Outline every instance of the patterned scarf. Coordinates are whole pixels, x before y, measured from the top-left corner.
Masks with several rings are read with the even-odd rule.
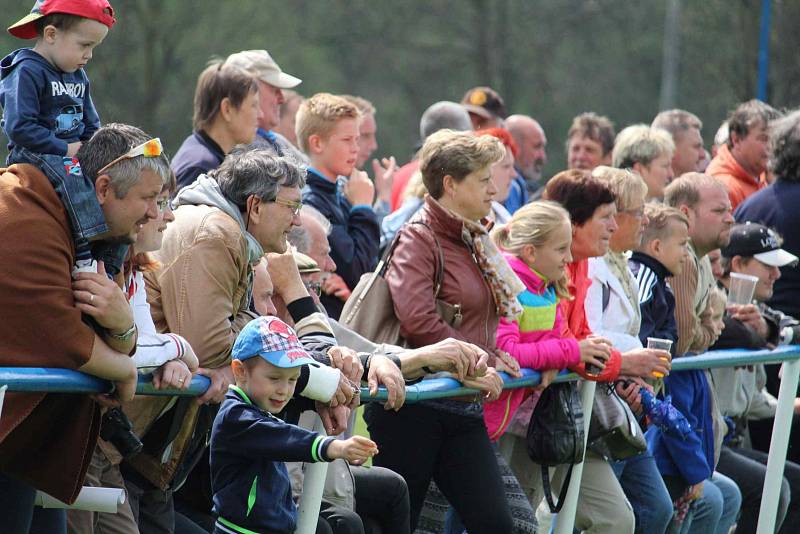
[[[628,326],[627,334],[634,336],[638,336],[641,324],[641,315],[638,298],[638,290],[634,279],[628,267],[628,257],[626,253],[609,250],[604,257],[610,271],[620,282],[634,312],[634,318]]]
[[[499,315],[509,320],[514,320],[524,311],[521,305],[516,297],[525,290],[525,286],[508,264],[490,237],[487,230],[481,223],[468,220],[446,208],[430,197],[429,199],[452,216],[462,222],[462,240],[471,250],[475,260],[492,292]]]

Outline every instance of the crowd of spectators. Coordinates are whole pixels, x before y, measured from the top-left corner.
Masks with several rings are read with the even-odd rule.
[[[16,533],[209,533],[294,532],[307,464],[330,461],[317,528],[319,533],[526,533],[546,530],[552,511],[543,496],[570,483],[565,465],[544,472],[526,453],[526,435],[542,392],[563,368],[597,384],[595,403],[632,414],[631,431],[645,438],[634,452],[609,433],[588,435],[574,527],[590,533],[755,533],[781,374],[779,365],[670,372],[673,359],[721,348],[767,349],[798,342],[800,218],[800,111],[782,112],[756,99],[737,105],[716,135],[711,159],[703,147],[700,118],[684,109],[662,111],[648,124],[630,124],[618,133],[610,119],[592,112],[578,114],[567,132],[565,169],[546,179],[547,136],[534,117],[510,113],[500,93],[485,85],[469,89],[459,101],[436,101],[420,117],[420,140],[412,160],[401,165],[391,156],[378,158],[378,109],[362,96],[322,93],[301,97],[302,80],[285,72],[266,50],[246,50],[212,61],[198,76],[191,133],[170,160],[157,137],[128,124],[103,124],[92,103],[85,66],[116,19],[107,0],[45,0],[8,31],[36,44],[9,54],[0,65],[0,102],[10,155],[0,177],[1,308],[16,311],[0,322],[0,366],[72,368],[115,384],[109,394],[7,393],[0,419],[0,530]],[[400,332],[395,340],[368,339],[344,312],[378,269]],[[796,532],[800,523],[800,436],[794,424],[779,497],[776,532]],[[34,507],[37,490],[71,504],[85,485],[123,489],[127,496],[116,514]],[[451,375],[478,395],[405,404],[406,383]],[[680,435],[650,421],[643,400],[656,396],[688,420],[689,430]],[[142,374],[160,390],[183,390],[200,374],[211,384],[200,397],[134,395]],[[384,386],[389,400],[368,403],[362,413],[370,437],[352,435],[363,384],[373,396]],[[502,373],[517,378],[522,367],[541,371],[541,386],[504,392]],[[752,297],[739,302],[728,298],[743,276],[754,282]],[[318,417],[324,432],[311,431]]]

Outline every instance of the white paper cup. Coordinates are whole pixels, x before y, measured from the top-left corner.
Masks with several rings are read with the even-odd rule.
[[[330,401],[337,390],[340,381],[341,371],[337,369],[323,365],[308,365],[309,375],[307,385],[300,394],[304,397],[326,403]]]
[[[752,303],[755,288],[759,279],[755,276],[739,273],[730,273],[730,278],[727,302],[728,305],[744,305]]]

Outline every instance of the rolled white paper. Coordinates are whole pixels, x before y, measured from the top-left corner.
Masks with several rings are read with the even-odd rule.
[[[74,509],[97,512],[118,513],[118,507],[125,502],[125,491],[117,488],[87,487],[83,487],[76,501],[71,505],[65,503],[41,491],[37,491],[34,504],[43,508]]]
[[[313,365],[308,365],[309,372],[308,383],[304,389],[300,394],[307,398],[325,403],[329,402],[332,398],[338,387],[340,380],[341,370],[322,365],[317,366]]]

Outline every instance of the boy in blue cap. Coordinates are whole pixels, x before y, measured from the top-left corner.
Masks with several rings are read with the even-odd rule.
[[[236,384],[231,386],[213,424],[210,447],[210,464],[214,509],[218,516],[214,533],[239,534],[245,532],[293,533],[297,522],[297,514],[285,461],[319,462],[342,458],[354,464],[360,464],[378,452],[374,442],[359,435],[346,440],[327,437],[285,422],[274,415],[282,411],[292,397],[302,365],[318,365],[302,347],[295,332],[277,317],[261,317],[249,322],[240,333],[233,347],[231,364]]]

